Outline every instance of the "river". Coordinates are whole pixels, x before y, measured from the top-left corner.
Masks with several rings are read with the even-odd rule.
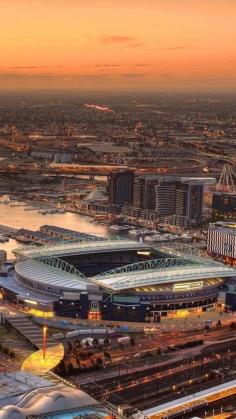
[[[76,231],[107,236],[108,232],[107,227],[99,224],[95,224],[90,217],[88,217],[68,212],[64,214],[51,214],[45,215],[38,213],[38,211],[34,209],[25,211],[25,209],[30,207],[27,205],[23,205],[22,201],[18,204],[21,206],[10,206],[13,205],[17,205],[18,203],[11,200],[9,204],[5,203],[0,203],[0,224],[15,228],[24,228],[32,230],[38,230],[40,226],[46,224],[53,225],[74,230]],[[23,245],[10,238],[9,242],[4,243],[0,243],[0,249],[3,249],[7,251],[7,255],[9,259],[13,258],[12,250]],[[5,201],[9,199],[8,195],[0,197],[0,201]]]

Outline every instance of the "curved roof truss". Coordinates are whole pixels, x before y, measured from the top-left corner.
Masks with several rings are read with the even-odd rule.
[[[81,279],[87,282],[87,278],[77,269],[73,266],[68,263],[57,257],[39,257],[41,258],[36,258],[36,260],[47,265],[52,268],[57,269],[55,270],[66,272],[77,276]]]
[[[177,258],[172,257],[168,258],[164,258],[156,259],[138,262],[120,267],[114,269],[109,271],[104,272],[96,276],[97,279],[104,276],[120,274],[129,272],[142,271],[155,270],[161,268],[161,269],[170,268],[174,268],[182,266],[196,266],[202,264],[198,261],[189,260],[182,258]]]

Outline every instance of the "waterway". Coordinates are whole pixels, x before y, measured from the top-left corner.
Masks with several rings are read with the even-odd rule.
[[[49,214],[45,215],[41,214],[35,209],[29,210],[24,210],[31,208],[27,205],[21,205],[24,203],[20,202],[10,201],[10,203],[0,203],[0,224],[19,229],[20,228],[24,228],[32,230],[38,230],[40,226],[47,224],[70,229],[81,232],[101,235],[106,237],[108,234],[108,230],[106,226],[94,223],[91,218],[68,212],[61,214]],[[6,250],[8,258],[10,259],[14,257],[12,250],[23,245],[10,238],[9,242],[4,243],[0,243],[0,249]],[[0,201],[6,201],[10,198],[7,196],[0,197]],[[20,206],[10,206],[18,204]]]

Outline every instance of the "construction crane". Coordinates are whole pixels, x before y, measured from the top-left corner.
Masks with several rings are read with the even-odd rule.
[[[68,138],[73,136],[75,128],[75,124],[71,123],[69,124],[65,127],[65,136]]]
[[[16,137],[17,131],[16,127],[11,125],[11,126],[8,127],[9,137],[11,141],[12,144],[15,144]]]
[[[216,191],[227,192],[235,192],[235,185],[234,180],[236,177],[231,165],[227,164],[226,163],[223,167],[220,177],[219,181],[216,187]]]

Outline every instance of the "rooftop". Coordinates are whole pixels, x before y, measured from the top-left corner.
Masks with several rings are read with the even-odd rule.
[[[44,240],[50,240],[51,238],[47,235],[39,231],[33,231],[28,229],[23,228],[19,229],[17,233],[19,237],[20,235],[24,236],[33,237]]]
[[[5,402],[0,409],[0,419],[23,419],[30,416],[39,417],[47,415],[45,414],[60,412],[64,412],[81,409],[89,406],[89,409],[93,410],[95,415],[97,409],[102,410],[98,405],[97,401],[81,390],[69,387],[63,384],[53,385],[49,383],[49,388],[43,382],[41,388],[30,389],[30,392],[24,391],[22,397],[14,402],[7,403]],[[35,380],[40,380],[37,376]],[[104,416],[106,415],[104,408]],[[55,413],[54,417],[58,417]],[[70,415],[65,417],[71,417]]]
[[[89,281],[77,275],[61,270],[60,271],[46,264],[34,259],[25,259],[27,260],[20,261],[16,263],[15,268],[16,274],[22,277],[27,280],[37,282],[49,286],[60,289],[64,289],[78,291],[86,291]]]
[[[201,176],[189,176],[173,175],[157,174],[153,175],[147,174],[145,174],[141,176],[141,178],[149,180],[154,180],[159,179],[160,181],[167,182],[175,182],[177,181],[185,183],[192,183],[211,184],[215,184],[217,180],[213,177]]]
[[[223,233],[227,233],[232,235],[236,235],[236,222],[217,222],[213,224],[210,224],[209,226],[209,230],[215,230],[220,231]]]
[[[66,255],[85,254],[90,253],[120,251],[140,249],[149,249],[149,246],[136,241],[126,240],[94,240],[96,241],[76,242],[68,242],[49,245],[41,246],[42,247],[34,246],[29,246],[17,249],[13,252],[18,255],[23,257],[27,257],[52,256]]]
[[[79,148],[85,148],[89,149],[94,152],[97,153],[107,154],[110,153],[114,154],[118,153],[119,154],[128,153],[131,151],[129,147],[123,146],[119,146],[115,144],[106,142],[105,144],[100,142],[98,143],[78,143],[77,146]]]
[[[12,397],[16,397],[36,388],[52,386],[53,384],[49,381],[45,379],[39,377],[32,374],[21,371],[19,371],[12,373],[0,374],[0,407],[7,403],[12,402]]]
[[[79,239],[84,240],[88,239],[93,240],[105,240],[104,238],[94,234],[83,233],[81,232],[52,225],[47,225],[47,224],[40,227],[40,231],[45,231],[56,234],[63,235],[67,235],[78,238]]]
[[[162,417],[167,417],[168,414],[178,413],[190,411],[191,413],[191,407],[198,403],[202,402],[207,405],[208,396],[209,397],[217,395],[221,398],[227,395],[235,394],[236,384],[236,379],[228,382],[203,390],[194,394],[191,394],[182,398],[176,399],[170,402],[165,403],[161,405],[142,411],[142,417],[150,418],[153,417],[159,418]],[[140,414],[136,414],[134,418],[138,419]]]
[[[99,189],[93,189],[95,190],[91,191],[83,201],[83,202],[90,201],[104,201],[104,200],[106,201],[107,199]]]
[[[206,279],[218,277],[229,277],[236,276],[236,270],[223,264],[217,264],[212,261],[212,263],[198,263],[194,264],[190,261],[185,261],[186,263],[182,265],[172,264],[154,267],[148,270],[147,269],[130,271],[115,270],[90,279],[96,283],[115,292],[116,291],[121,291],[134,288],[135,287],[142,287],[160,284],[165,284],[177,282],[195,281],[201,279]]]
[[[45,304],[49,304],[55,301],[57,298],[47,294],[43,293],[38,290],[33,290],[26,287],[22,284],[18,283],[15,279],[14,275],[12,274],[13,275],[8,275],[8,277],[0,277],[0,287],[3,287],[9,290],[14,292],[20,297],[24,299],[28,299],[30,296],[30,299],[36,300],[40,303]]]
[[[224,196],[228,197],[232,197],[236,198],[236,191],[232,192],[228,191],[218,191],[214,192],[214,195]]]

